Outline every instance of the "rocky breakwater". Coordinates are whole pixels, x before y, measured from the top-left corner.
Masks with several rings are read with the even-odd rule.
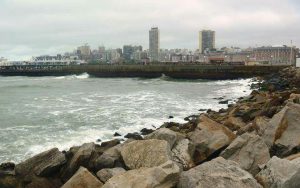
[[[141,134],[135,133],[127,135],[127,140],[123,142],[117,139],[99,144],[87,143],[62,152],[55,148],[39,154],[19,164],[5,163],[0,165],[0,188],[22,187],[31,188],[56,188],[60,187],[67,188],[118,188],[149,188],[153,187],[162,188],[179,187],[177,188],[211,187],[222,188],[226,187],[235,188],[271,188],[275,187],[286,188],[300,188],[300,73],[300,69],[288,68],[279,73],[264,79],[250,95],[239,99],[236,104],[229,105],[227,109],[222,109],[218,112],[212,111],[198,115],[187,117],[188,122],[183,124],[175,123],[166,123],[156,130],[142,129]]]

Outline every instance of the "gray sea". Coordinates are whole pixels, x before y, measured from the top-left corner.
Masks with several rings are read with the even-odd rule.
[[[19,162],[50,148],[57,147],[61,150],[87,142],[96,142],[97,139],[106,140],[113,138],[114,131],[123,135],[129,132],[138,131],[145,127],[149,128],[158,127],[164,122],[172,121],[179,122],[184,122],[184,117],[200,113],[199,109],[212,109],[217,110],[228,106],[217,103],[220,102],[213,98],[224,97],[232,102],[239,97],[247,95],[251,92],[249,86],[251,79],[219,81],[195,80],[177,80],[164,77],[153,79],[131,78],[93,78],[87,74],[58,77],[0,77],[0,163],[9,161]],[[168,118],[174,116],[173,120]]]

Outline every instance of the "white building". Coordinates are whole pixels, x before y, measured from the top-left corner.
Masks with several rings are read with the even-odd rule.
[[[106,50],[104,56],[104,60],[109,63],[116,63],[120,61],[121,55],[118,51],[119,50],[113,49],[108,49],[110,50]]]
[[[33,65],[70,65],[79,64],[83,64],[87,63],[83,60],[80,60],[78,56],[72,55],[74,56],[63,56],[59,55],[55,56],[44,55],[44,56],[33,57],[28,63],[28,64]]]
[[[0,66],[5,66],[9,65],[9,64],[8,60],[3,57],[1,57],[0,60]]]

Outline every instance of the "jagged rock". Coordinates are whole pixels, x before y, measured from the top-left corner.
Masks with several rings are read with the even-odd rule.
[[[34,174],[38,176],[49,176],[58,171],[60,168],[66,161],[65,155],[56,148],[54,148],[47,151],[41,153],[31,158],[27,159],[27,160],[16,165],[15,170],[16,174],[20,176],[29,176]]]
[[[80,167],[78,171],[61,187],[64,188],[101,188],[103,185],[103,183],[101,182],[94,176],[85,168],[84,167]]]
[[[167,162],[159,166],[150,168],[143,168],[132,170],[130,170],[124,173],[115,176],[110,179],[104,184],[103,188],[116,188],[120,187],[125,188],[170,188],[175,186],[178,181],[178,179],[180,171],[179,167],[173,162],[171,161],[167,161]]]
[[[239,117],[235,117],[231,116],[225,121],[224,125],[229,128],[229,129],[234,131],[239,129],[245,126],[247,125],[245,124],[247,123],[243,122],[242,118]]]
[[[122,168],[107,168],[103,169],[97,172],[97,176],[101,181],[105,183],[107,181],[114,176],[122,173],[126,172],[126,170]]]
[[[194,145],[190,143],[191,142],[187,139],[182,139],[176,143],[172,150],[173,161],[174,161],[181,166],[182,166],[183,170],[187,170],[195,166],[193,159],[193,156],[195,149]]]
[[[147,135],[152,133],[153,132],[155,131],[152,129],[142,128],[144,129],[140,129],[142,130],[140,131],[142,135]]]
[[[204,163],[189,170],[181,173],[179,182],[177,186],[179,188],[211,188],[209,187],[218,188],[261,188],[261,185],[255,180],[251,174],[244,170],[239,167],[238,163],[228,160],[223,159],[221,156],[211,161]]]
[[[256,178],[260,184],[262,184],[264,188],[295,188],[299,188],[300,186],[300,160],[296,159],[291,161],[285,159],[281,159],[274,156],[257,175]]]
[[[234,140],[221,154],[223,158],[237,162],[240,166],[240,167],[249,172],[253,175],[256,175],[260,170],[259,166],[264,164],[267,163],[270,158],[269,151],[269,149],[262,139],[257,135],[252,134],[248,133],[245,133]]]
[[[66,180],[70,178],[79,168],[80,166],[87,167],[89,166],[90,159],[92,154],[95,149],[95,144],[93,143],[86,143],[81,146],[67,164],[62,175],[64,180]]]
[[[129,133],[124,136],[124,137],[129,139],[129,138],[137,140],[143,140],[143,138],[139,133],[135,132],[136,133]]]
[[[300,104],[300,94],[298,94],[292,93],[290,96],[289,100],[287,101]]]
[[[229,100],[222,100],[224,101],[220,101],[219,104],[228,104],[229,102]]]
[[[0,176],[5,175],[15,175],[14,168],[15,170],[15,164],[11,162],[6,162],[8,163],[2,163],[0,166]]]
[[[107,150],[97,159],[96,160],[94,164],[95,166],[96,171],[99,171],[100,169],[107,168],[121,167],[123,166],[121,160],[121,156],[120,151],[121,145],[117,145]]]
[[[217,152],[226,146],[228,146],[235,138],[236,137],[234,133],[224,126],[210,119],[206,116],[201,114],[200,118],[200,122],[197,127],[194,131],[188,134],[188,137],[195,146],[194,162],[197,164],[205,160],[210,156],[216,152]]]
[[[173,148],[173,146],[177,139],[177,135],[176,132],[173,131],[169,129],[165,128],[161,128],[148,135],[143,138],[146,139],[153,139],[164,140],[168,142],[170,146],[170,148]]]
[[[237,130],[236,135],[243,135],[245,133],[250,133],[255,132],[256,134],[256,130],[253,123],[251,123],[253,122],[249,123],[245,126]]]
[[[263,136],[262,136],[267,145],[271,148],[271,155],[275,155],[280,157],[284,157],[298,152],[299,151],[300,139],[299,134],[300,136],[300,104],[288,103],[285,107],[270,120],[269,124],[264,132]]]
[[[115,132],[113,136],[116,137],[121,136],[121,134],[117,132]]]
[[[258,116],[260,117],[256,117],[253,122],[254,129],[255,129],[258,135],[262,136],[264,133],[269,124],[267,123],[271,120],[269,118],[262,116]]]
[[[101,143],[101,147],[103,147],[110,148],[115,146],[119,144],[120,144],[120,140],[118,139],[114,139],[109,141],[103,142]]]
[[[121,147],[121,155],[124,161],[126,166],[130,169],[135,169],[143,167],[151,167],[158,166],[162,164],[171,159],[171,152],[169,144],[166,141],[162,140],[152,139],[148,139],[150,140],[143,140],[133,141]]]

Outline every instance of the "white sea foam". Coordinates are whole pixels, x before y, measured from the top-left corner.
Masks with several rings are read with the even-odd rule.
[[[61,150],[67,149],[75,145],[80,145],[86,142],[92,142],[100,139],[103,141],[113,138],[113,133],[118,132],[124,135],[130,132],[137,132],[143,128],[151,128],[158,127],[165,122],[185,122],[184,117],[194,114],[199,114],[199,109],[210,109],[217,110],[228,106],[223,104],[218,104],[219,101],[212,98],[225,96],[226,99],[234,99],[243,95],[247,95],[250,91],[248,84],[250,80],[210,81],[205,81],[198,80],[190,82],[184,81],[169,80],[169,78],[147,79],[125,79],[127,78],[108,79],[96,78],[88,83],[83,80],[89,78],[87,73],[80,75],[72,75],[61,77],[47,77],[42,81],[37,82],[29,78],[24,78],[24,82],[29,85],[33,82],[38,86],[47,84],[51,87],[41,89],[37,87],[32,88],[24,94],[24,88],[16,87],[14,91],[5,96],[5,101],[14,101],[5,107],[7,114],[4,113],[0,114],[1,123],[0,128],[0,134],[4,139],[0,144],[0,162],[7,159],[18,162],[40,152],[57,146]],[[5,91],[0,91],[0,95],[4,97]],[[16,83],[12,82],[12,85],[18,85],[20,81],[16,81]],[[169,119],[170,114],[175,118]],[[23,126],[28,125],[32,124],[32,127]],[[15,117],[13,123],[11,117]],[[0,87],[4,84],[0,82]]]
[[[70,80],[73,79],[86,79],[90,77],[91,76],[87,73],[83,73],[79,75],[75,75],[61,76],[60,76],[53,78],[59,80],[64,79]]]

